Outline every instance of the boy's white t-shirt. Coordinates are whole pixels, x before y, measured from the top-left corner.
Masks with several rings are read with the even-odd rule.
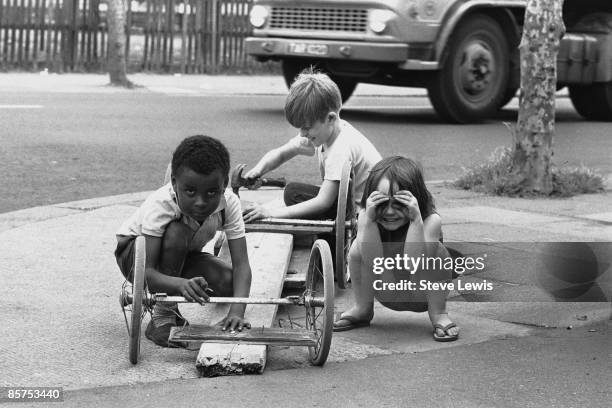
[[[240,202],[239,198],[229,190],[225,190],[218,206],[212,214],[201,224],[194,219],[182,213],[177,203],[176,195],[170,182],[152,193],[129,219],[124,222],[116,233],[119,239],[126,236],[150,235],[156,237],[162,237],[169,223],[177,220],[188,226],[195,233],[189,249],[193,251],[198,251],[214,238],[215,232],[221,230],[225,231],[228,240],[241,238],[245,236],[245,229]],[[225,217],[221,216],[224,209]]]
[[[340,181],[344,163],[351,160],[353,168],[355,197],[356,208],[360,208],[361,201],[367,178],[372,167],[382,159],[381,155],[371,142],[360,132],[345,120],[340,120],[341,131],[331,146],[325,146],[315,147],[307,138],[297,135],[289,141],[299,154],[311,155],[316,154],[319,165],[322,180]]]

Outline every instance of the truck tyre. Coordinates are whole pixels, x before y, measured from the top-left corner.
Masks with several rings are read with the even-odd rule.
[[[352,95],[357,85],[357,81],[352,79],[345,78],[330,74],[315,61],[303,59],[304,60],[296,60],[286,59],[282,61],[282,70],[284,79],[287,86],[289,88],[297,76],[302,70],[311,66],[323,72],[327,73],[330,77],[337,85],[341,93],[342,103],[345,103]]]
[[[586,119],[600,121],[612,121],[612,82],[606,82],[604,83],[594,83],[590,85],[583,85],[585,86],[575,85],[569,86],[569,96],[577,112]]]
[[[442,68],[434,77],[428,87],[429,98],[436,111],[445,121],[457,123],[468,123],[481,121],[498,110],[507,94],[509,73],[509,50],[508,43],[500,26],[492,17],[476,13],[462,21],[451,36],[442,59]]]

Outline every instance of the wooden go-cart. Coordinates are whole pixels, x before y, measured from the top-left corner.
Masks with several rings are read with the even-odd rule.
[[[302,346],[308,346],[310,359],[313,365],[320,366],[324,364],[330,351],[334,308],[334,293],[333,270],[331,252],[326,241],[317,239],[311,249],[307,266],[305,288],[301,295],[282,298],[266,298],[210,297],[209,303],[229,303],[287,305],[302,305],[305,309],[305,321],[302,328],[288,328],[256,327],[239,332],[223,331],[217,326],[190,325],[173,329],[171,336],[173,341],[196,342],[235,343]],[[141,326],[143,318],[157,302],[190,303],[182,296],[171,296],[161,293],[150,293],[147,288],[145,276],[145,237],[136,237],[135,248],[135,259],[133,283],[125,281],[120,294],[120,302],[124,315],[129,339],[128,343],[129,359],[132,364],[136,364],[140,357]]]
[[[351,162],[346,162],[343,166],[338,195],[336,217],[332,220],[316,220],[269,218],[261,219],[245,225],[247,232],[270,232],[300,234],[310,234],[314,236],[325,235],[335,237],[334,275],[338,287],[342,289],[347,288],[349,279],[347,264],[348,251],[356,234],[356,216],[355,212],[352,170]],[[299,265],[304,257],[304,249],[294,248],[294,259],[290,268],[295,276],[287,276],[286,280],[300,283],[304,282],[304,276],[299,274]],[[297,261],[298,267],[293,267]]]

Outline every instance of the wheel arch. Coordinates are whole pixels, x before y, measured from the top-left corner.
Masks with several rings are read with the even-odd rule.
[[[448,10],[442,22],[441,29],[439,32],[434,45],[435,53],[435,59],[441,66],[445,61],[447,53],[447,45],[452,34],[463,21],[470,16],[477,13],[486,15],[494,19],[500,26],[508,40],[510,50],[514,45],[518,46],[520,39],[520,30],[519,26],[524,10],[517,1],[508,0],[492,6],[490,1],[484,0],[474,0],[462,3]]]

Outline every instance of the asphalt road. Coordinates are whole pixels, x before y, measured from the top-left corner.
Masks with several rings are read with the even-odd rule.
[[[245,162],[251,165],[269,149],[282,143],[296,133],[285,120],[282,110],[284,97],[279,95],[193,96],[175,95],[139,90],[132,92],[100,93],[6,93],[0,97],[0,156],[1,182],[0,213],[18,209],[67,201],[153,189],[159,186],[173,149],[183,137],[201,132],[219,138],[230,148],[233,163]],[[497,117],[484,124],[462,126],[441,124],[425,97],[354,97],[341,114],[373,141],[383,155],[402,153],[422,161],[428,180],[454,179],[463,167],[484,161],[498,146],[510,146],[511,135],[502,122],[515,122],[516,100]],[[559,98],[554,163],[573,166],[584,164],[597,168],[605,175],[612,173],[612,139],[609,134],[609,123],[591,123],[583,121],[575,112],[567,98]],[[316,182],[318,177],[311,158],[299,158],[276,172],[288,178]]]

